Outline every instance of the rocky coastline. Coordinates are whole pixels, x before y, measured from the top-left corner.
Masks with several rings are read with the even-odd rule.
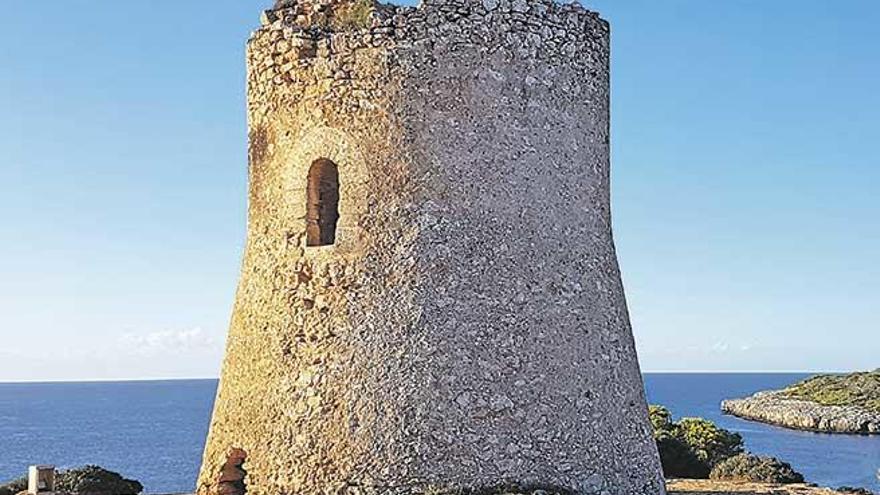
[[[722,401],[721,408],[724,413],[742,418],[794,429],[830,433],[855,434],[880,434],[880,414],[858,406],[829,406],[803,399],[793,398],[782,391],[769,391],[758,393],[750,397]]]

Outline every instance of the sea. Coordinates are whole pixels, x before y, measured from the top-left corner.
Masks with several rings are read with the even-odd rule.
[[[96,464],[143,482],[147,494],[187,493],[193,491],[208,426],[217,384],[216,380],[0,384],[0,481],[23,476],[29,464],[53,464],[60,468]],[[795,431],[743,420],[720,414],[721,399],[747,396],[759,390],[777,389],[805,378],[809,374],[698,374],[649,374],[644,375],[649,403],[666,405],[677,417],[703,417],[743,436],[747,450],[755,454],[775,456],[790,463],[811,482],[824,486],[838,487],[843,485],[866,487],[880,494],[880,436],[835,435]]]

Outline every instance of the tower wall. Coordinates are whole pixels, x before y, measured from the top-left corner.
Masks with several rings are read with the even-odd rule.
[[[329,0],[299,5],[285,0],[268,13],[248,44],[248,95],[250,178],[248,237],[220,385],[198,487],[199,493],[240,493],[230,455],[243,456],[247,493],[419,493],[431,488],[484,488],[505,482],[560,487],[577,493],[662,494],[663,487],[612,240],[609,204],[609,32],[607,23],[582,7],[539,0],[430,1],[416,9]],[[309,167],[317,160],[331,160],[339,169],[339,221],[333,246],[306,247]]]

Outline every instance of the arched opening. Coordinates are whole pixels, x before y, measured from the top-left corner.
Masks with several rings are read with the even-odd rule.
[[[245,480],[247,474],[243,466],[247,456],[244,450],[237,448],[233,448],[230,452],[225,463],[221,468],[216,495],[246,495],[247,490]]]
[[[311,165],[308,176],[307,193],[307,212],[306,216],[307,224],[306,230],[307,238],[307,246],[318,246],[331,245],[335,243],[336,229],[339,216],[338,207],[339,193],[338,169],[336,164],[327,159],[318,159]]]

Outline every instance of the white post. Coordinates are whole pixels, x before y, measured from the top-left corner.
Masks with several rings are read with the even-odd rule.
[[[44,465],[34,465],[29,467],[28,474],[28,494],[33,495],[45,495],[54,492],[55,476],[55,470],[54,466]]]

